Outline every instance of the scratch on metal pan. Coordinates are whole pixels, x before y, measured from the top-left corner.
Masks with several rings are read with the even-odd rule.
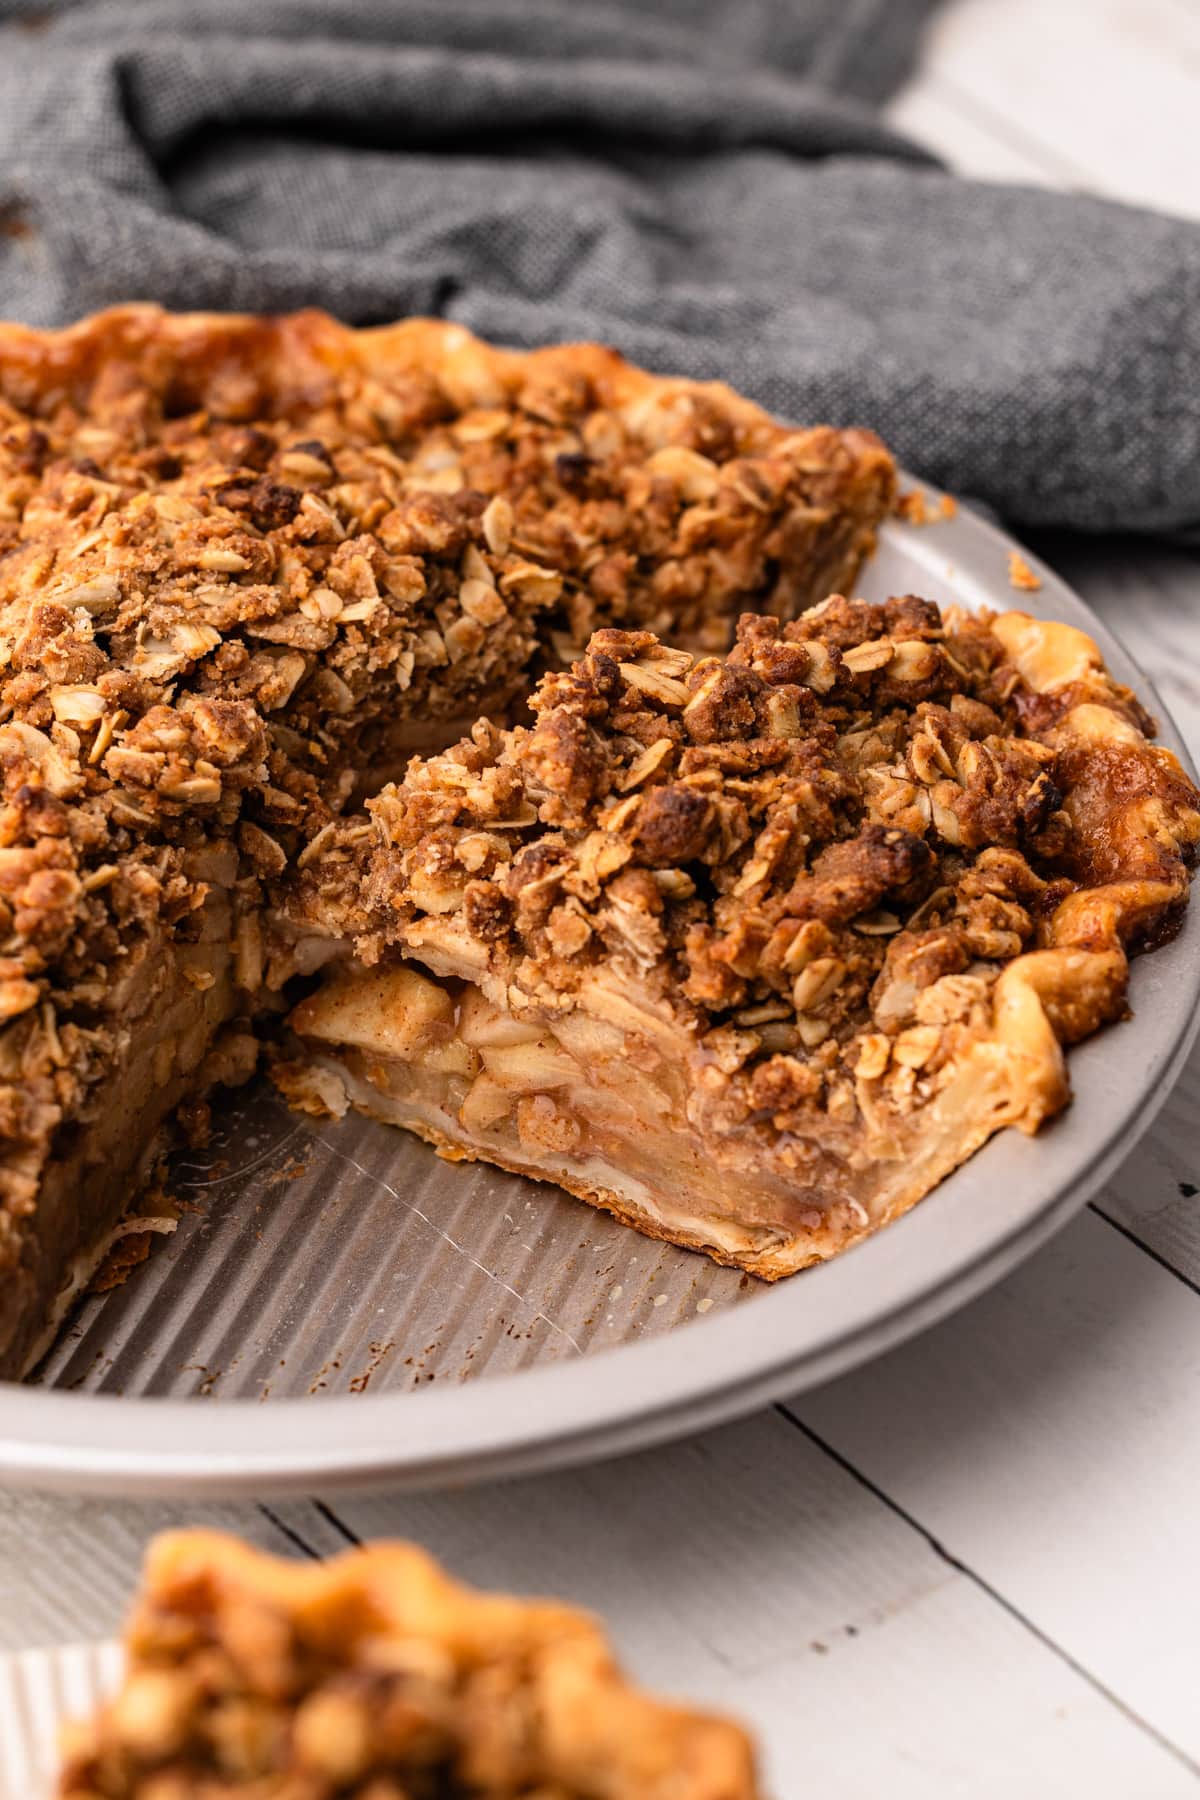
[[[554,1332],[565,1340],[578,1355],[583,1355],[582,1346],[561,1326],[534,1305],[532,1301],[475,1258],[470,1252],[417,1206],[402,1195],[392,1185],[338,1148],[325,1136],[318,1132],[317,1139],[330,1153],[391,1195],[410,1213],[426,1224],[447,1244],[476,1269],[526,1307],[532,1310],[535,1318],[543,1322]]]

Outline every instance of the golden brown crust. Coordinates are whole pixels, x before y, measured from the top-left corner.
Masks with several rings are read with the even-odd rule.
[[[536,726],[504,732],[486,724],[370,803],[373,837],[360,822],[334,828],[305,873],[293,925],[356,947],[364,972],[340,972],[296,1011],[293,1027],[320,1057],[345,1063],[351,1099],[469,1153],[548,1177],[644,1228],[773,1276],[832,1253],[905,1209],[1005,1123],[1031,1132],[1069,1097],[1062,1048],[1123,1012],[1128,948],[1153,939],[1184,903],[1200,821],[1196,792],[1172,755],[1148,741],[1145,716],[1082,633],[1013,613],[981,619],[905,597],[878,606],[835,598],[789,625],[746,616],[727,660],[665,648],[647,632],[599,632],[571,673],[547,675],[533,699]],[[543,1046],[508,1049],[494,1018],[458,1026],[460,1060],[450,1059],[434,1000],[369,973],[399,956],[480,990],[497,1013],[545,1032]],[[426,1024],[403,1053],[442,1078],[419,1093],[389,1073],[388,1043],[415,1006]],[[592,1017],[622,1034],[623,1054],[588,1048],[575,1020]],[[633,1122],[604,1134],[592,1113],[613,1119],[623,1083]],[[644,1167],[639,1140],[654,1140],[662,1175]]]
[[[601,623],[625,620],[720,644],[747,602],[788,615],[857,568],[894,491],[892,460],[868,432],[788,431],[724,387],[651,377],[594,345],[518,354],[489,348],[461,328],[423,319],[357,333],[316,312],[281,318],[182,316],[134,305],[50,334],[0,325],[0,1301],[0,1370],[12,1373],[65,1260],[111,1225],[111,1202],[39,1234],[39,1195],[106,1094],[135,1080],[140,1027],[130,1008],[173,1006],[188,984],[210,997],[163,1066],[196,1069],[215,1028],[253,1003],[262,971],[259,917],[266,897],[355,791],[378,785],[414,745],[444,744]],[[143,1112],[149,1134],[178,1096],[164,1073],[150,1082],[162,1103]],[[129,1140],[130,1167],[111,1170],[115,1195],[144,1146]]]
[[[757,1789],[748,1738],[731,1723],[651,1699],[627,1684],[594,1620],[566,1605],[476,1593],[453,1582],[419,1549],[400,1543],[376,1543],[315,1566],[282,1562],[221,1534],[192,1531],[163,1536],[150,1548],[143,1585],[126,1632],[127,1671],[122,1691],[69,1745],[58,1793],[67,1800],[292,1800],[456,1800],[754,1800]]]

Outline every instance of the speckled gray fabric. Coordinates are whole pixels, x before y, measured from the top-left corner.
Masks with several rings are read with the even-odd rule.
[[[910,68],[932,0],[296,0],[116,0],[38,8],[0,3],[0,313],[47,325],[135,296],[179,307],[277,309],[317,303],[354,322],[435,310],[511,344],[594,336],[657,368],[726,377],[785,416],[874,424],[912,468],[1028,522],[1169,531],[1200,525],[1200,228],[1090,199],[960,181],[881,123],[874,109]]]

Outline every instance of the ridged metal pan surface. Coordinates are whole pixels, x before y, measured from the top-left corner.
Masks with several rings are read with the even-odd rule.
[[[1133,1018],[1072,1052],[1074,1105],[1034,1141],[1006,1131],[905,1218],[839,1259],[770,1289],[693,1254],[651,1242],[547,1187],[479,1167],[444,1164],[414,1138],[355,1117],[317,1124],[290,1113],[265,1085],[252,1085],[224,1105],[212,1147],[177,1161],[172,1190],[184,1204],[180,1227],[121,1288],[87,1300],[30,1385],[0,1387],[0,1481],[69,1489],[130,1493],[255,1494],[377,1482],[429,1485],[528,1470],[624,1451],[732,1415],[845,1370],[942,1316],[1004,1273],[1066,1221],[1121,1159],[1161,1102],[1190,1042],[1200,997],[1200,920],[1193,917],[1174,941],[1134,965]],[[965,510],[924,528],[890,524],[859,589],[871,598],[912,590],[938,601],[1025,609],[1082,626],[1160,718],[1164,743],[1183,748],[1150,685],[1084,604],[1030,555],[1042,588],[1015,596],[1007,579],[1012,540]]]

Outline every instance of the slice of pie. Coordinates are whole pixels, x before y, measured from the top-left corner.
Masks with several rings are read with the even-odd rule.
[[[599,1627],[589,1616],[561,1604],[478,1593],[453,1582],[424,1552],[403,1543],[378,1543],[319,1565],[300,1565],[268,1557],[229,1537],[193,1530],[159,1538],[149,1552],[142,1589],[125,1635],[127,1670],[122,1688],[94,1721],[68,1736],[59,1800],[445,1800],[753,1800],[757,1792],[751,1746],[738,1726],[649,1698],[626,1682]]]
[[[1200,831],[1200,798],[1130,692],[1112,681],[1093,642],[1078,630],[1015,612],[978,618],[906,596],[877,605],[835,597],[792,623],[746,615],[727,658],[667,646],[647,630],[600,629],[572,671],[547,673],[533,698],[534,726],[503,730],[483,721],[449,753],[417,761],[358,818],[334,826],[300,877],[287,923],[301,965],[332,960],[325,980],[290,1016],[297,1053],[276,1075],[294,1101],[340,1114],[349,1105],[417,1132],[450,1158],[477,1158],[554,1182],[644,1231],[773,1279],[833,1254],[908,1208],[1004,1125],[1032,1132],[1069,1098],[1063,1048],[1125,1012],[1127,952],[1155,941],[1179,916]]]
[[[723,649],[744,606],[787,617],[854,575],[895,492],[892,461],[869,432],[785,429],[723,386],[649,376],[595,345],[509,354],[433,320],[356,333],[317,313],[278,319],[178,315],[130,306],[53,334],[0,325],[0,777],[0,1376],[26,1368],[74,1283],[87,1275],[160,1153],[163,1122],[217,1082],[244,1077],[257,1053],[247,1022],[262,984],[262,911],[355,793],[377,788],[416,745],[442,749],[482,714],[499,712],[539,671],[577,653],[595,626],[629,625],[705,649]]]

